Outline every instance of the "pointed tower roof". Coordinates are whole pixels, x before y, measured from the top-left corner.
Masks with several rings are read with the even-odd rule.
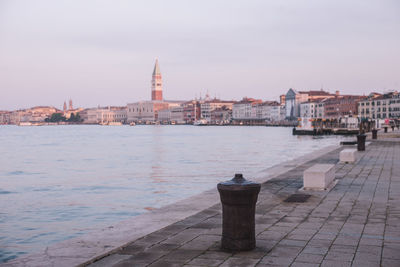
[[[153,72],[152,76],[153,75],[161,75],[160,69],[159,67],[158,60],[157,58],[155,64]]]

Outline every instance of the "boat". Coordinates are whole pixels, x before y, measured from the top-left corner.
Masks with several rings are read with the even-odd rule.
[[[21,122],[17,125],[22,126],[32,126],[32,123],[30,122]]]
[[[208,125],[208,121],[204,119],[199,119],[201,120],[197,120],[192,124],[195,126],[204,126]]]
[[[108,125],[111,126],[121,126],[122,124],[122,122],[109,122]]]

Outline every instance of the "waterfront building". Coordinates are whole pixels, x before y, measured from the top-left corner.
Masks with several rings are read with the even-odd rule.
[[[254,106],[256,110],[256,118],[262,120],[266,120],[271,121],[272,119],[272,113],[275,113],[274,115],[276,118],[276,112],[279,111],[274,107],[278,107],[280,106],[278,102],[274,101],[265,101],[265,102],[257,104]],[[279,113],[280,115],[280,110]]]
[[[170,109],[171,118],[171,122],[178,124],[183,124],[185,123],[184,116],[184,107],[180,106],[178,107],[174,107]]]
[[[252,122],[261,121],[261,119],[257,118],[257,105],[262,103],[262,100],[250,98],[245,97],[240,101],[233,104],[232,113],[232,119],[235,121],[240,122],[238,123],[245,121]]]
[[[274,122],[279,122],[284,120],[285,118],[285,106],[283,106],[280,104],[273,104],[271,105],[270,114],[270,120]]]
[[[10,124],[11,122],[10,118],[11,112],[7,111],[0,111],[0,124]]]
[[[308,101],[308,95],[300,92],[295,91],[294,89],[290,88],[285,97],[286,117],[286,118],[291,119],[293,119],[299,117],[300,111],[300,104]]]
[[[182,104],[183,108],[183,114],[185,123],[189,124],[193,124],[195,121],[200,119],[201,113],[201,105],[200,101],[194,100],[190,101],[189,101]]]
[[[171,110],[168,108],[164,109],[162,109],[158,111],[158,121],[162,123],[163,124],[172,122],[171,121]]]
[[[324,117],[327,118],[339,118],[347,116],[356,116],[358,113],[358,102],[365,98],[364,96],[354,95],[336,95],[335,97],[327,99],[324,102]]]
[[[152,74],[151,89],[151,100],[154,101],[161,101],[163,100],[162,83],[162,77],[158,61],[158,59],[157,58],[155,64],[154,69]]]
[[[135,122],[154,122],[158,120],[158,112],[159,110],[168,109],[170,105],[166,102],[160,101],[141,101],[139,102],[127,104],[127,121],[128,123]]]
[[[19,124],[22,122],[39,123],[44,122],[46,118],[48,118],[54,113],[61,113],[61,111],[54,107],[48,106],[38,106],[27,109],[18,110],[10,112],[9,117],[9,123],[12,124]]]
[[[232,109],[225,106],[222,106],[211,111],[211,124],[225,124],[230,122],[232,118]]]
[[[211,122],[212,120],[212,115],[211,115],[214,110],[217,109],[224,107],[231,110],[234,103],[234,101],[226,101],[220,100],[215,98],[215,99],[205,101],[200,103],[200,106],[201,118],[207,120],[207,122]]]
[[[300,117],[300,104],[302,103],[309,102],[313,102],[319,100],[321,100],[327,98],[332,98],[339,94],[338,90],[337,92],[336,90],[336,94],[331,94],[328,92],[322,90],[310,91],[297,91],[291,88],[290,88],[285,97],[286,114],[286,118],[291,119],[296,119],[294,118]]]
[[[325,116],[325,105],[324,107],[325,101],[326,101],[331,98],[324,98],[326,99],[321,99],[311,102],[300,103],[300,117],[313,118],[324,118]]]
[[[360,118],[365,119],[377,119],[396,118],[400,118],[400,98],[399,93],[397,91],[384,94],[372,93],[367,97],[358,103],[358,113]]]
[[[286,97],[286,95],[282,94],[284,95],[280,95],[280,104],[281,106],[285,106],[286,99],[285,101]]]
[[[80,117],[83,119],[83,123],[88,124],[99,124],[122,123],[126,123],[127,119],[127,116],[126,107],[118,107],[110,106],[108,107],[103,107],[88,109],[82,110],[84,111],[79,112]]]

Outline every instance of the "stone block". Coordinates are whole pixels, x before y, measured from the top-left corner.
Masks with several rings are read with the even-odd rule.
[[[345,163],[354,163],[356,160],[356,149],[345,149],[340,152],[340,162]]]
[[[316,164],[304,171],[303,177],[304,189],[317,189],[322,190],[327,188],[333,181],[335,177],[335,165],[331,164]]]

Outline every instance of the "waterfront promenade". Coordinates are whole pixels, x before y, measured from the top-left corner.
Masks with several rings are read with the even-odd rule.
[[[265,177],[246,178],[263,182],[256,209],[256,234],[257,246],[255,250],[247,252],[232,253],[221,251],[219,247],[221,236],[221,207],[217,190],[210,190],[200,195],[142,216],[86,239],[69,241],[60,246],[49,248],[44,255],[29,256],[5,264],[5,266],[71,266],[76,265],[96,267],[103,266],[273,266],[400,266],[400,132],[389,132],[367,146],[366,151],[357,153],[357,160],[355,164],[346,164],[338,163],[339,153],[344,147],[327,148],[317,153],[268,169]],[[337,184],[330,190],[324,191],[301,191],[303,170],[316,163],[335,163]],[[297,193],[311,195],[305,202],[284,202],[288,197]]]
[[[144,237],[132,243],[113,254],[89,266],[213,266],[400,266],[400,141],[377,141],[367,146],[366,152],[358,153],[358,160],[355,165],[338,163],[338,154],[342,148],[337,149],[319,158],[306,163],[263,184],[256,210],[256,225],[257,247],[254,251],[234,253],[223,252],[219,248],[221,233],[221,205],[215,205],[197,214]],[[304,191],[300,193],[312,195],[305,203],[288,203],[283,201],[291,195],[297,193],[302,186],[302,174],[303,170],[316,163],[335,163],[337,183],[331,191]]]

